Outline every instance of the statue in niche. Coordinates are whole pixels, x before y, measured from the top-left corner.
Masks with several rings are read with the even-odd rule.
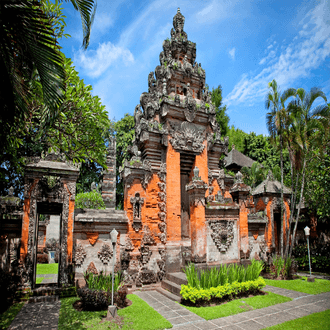
[[[141,198],[139,193],[136,193],[134,198],[132,196],[130,200],[133,206],[133,221],[132,225],[133,229],[137,232],[138,231],[142,228],[141,213],[141,208],[144,203],[144,198]]]

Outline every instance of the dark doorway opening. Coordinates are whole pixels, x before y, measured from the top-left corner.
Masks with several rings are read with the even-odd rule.
[[[37,203],[37,217],[35,234],[34,255],[34,266],[33,287],[47,285],[54,286],[59,286],[59,276],[61,260],[61,255],[60,251],[61,243],[61,223],[62,203],[51,203],[44,202],[40,203]]]
[[[274,232],[275,238],[274,236],[275,242],[275,250],[278,255],[280,252],[281,246],[280,248],[281,236],[281,214],[279,213],[274,213]]]

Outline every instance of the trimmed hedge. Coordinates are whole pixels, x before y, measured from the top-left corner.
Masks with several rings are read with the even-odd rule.
[[[200,289],[186,285],[182,285],[180,293],[184,301],[188,301],[195,304],[199,304],[207,302],[213,299],[220,300],[226,298],[232,298],[238,295],[242,294],[255,293],[260,291],[266,284],[263,278],[259,277],[257,280],[251,281],[242,282],[240,283],[236,281],[230,284],[226,284],[222,286],[214,287],[209,288],[211,289]]]

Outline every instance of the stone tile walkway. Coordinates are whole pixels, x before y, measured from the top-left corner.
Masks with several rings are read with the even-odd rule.
[[[330,308],[330,292],[317,295],[310,295],[289,290],[266,286],[263,291],[269,291],[289,297],[293,299],[292,301],[264,308],[246,312],[230,316],[207,321],[193,313],[159,293],[155,291],[134,292],[139,296],[171,323],[175,330],[193,330],[197,329],[204,330],[222,329],[231,330],[257,330],[278,324],[314,313],[324,311]]]
[[[38,278],[42,278],[40,277],[44,278],[40,284],[44,284],[57,283],[58,275],[59,274],[40,274],[35,276]]]
[[[289,290],[266,286],[264,290],[291,297],[292,301],[268,307],[208,321],[200,317],[156,291],[138,291],[134,293],[145,301],[165,318],[173,325],[174,330],[194,330],[198,329],[203,330],[223,329],[230,330],[257,330],[298,318],[314,313],[330,309],[330,292],[324,293],[317,295],[310,295]],[[24,305],[10,326],[8,330],[28,330],[33,329],[50,330],[54,330],[58,328],[58,322],[60,306],[60,300],[52,303],[48,302],[33,303]]]
[[[60,305],[60,300],[55,302],[47,302],[33,303],[25,304],[12,323],[8,329],[11,330],[30,330],[34,329],[45,330],[55,330],[58,328],[58,324]]]

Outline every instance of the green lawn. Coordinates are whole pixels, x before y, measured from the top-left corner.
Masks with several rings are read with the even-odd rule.
[[[91,328],[99,330],[106,329],[141,330],[152,330],[163,329],[172,327],[171,323],[169,322],[136,295],[131,294],[126,297],[132,301],[132,305],[126,308],[118,310],[118,315],[123,317],[123,323],[121,327],[109,321],[103,322],[101,324],[102,319],[107,315],[107,311],[93,312],[79,312],[73,308],[72,304],[79,299],[78,297],[61,299],[61,306],[59,318],[59,323],[58,330],[83,329]]]
[[[287,289],[305,293],[310,294],[319,294],[325,292],[329,292],[330,290],[330,282],[329,280],[319,279],[315,279],[315,282],[307,282],[307,277],[302,277],[301,279],[291,280],[271,280],[265,279],[266,284],[272,286]]]
[[[285,322],[281,324],[267,328],[267,329],[272,330],[295,330],[299,329],[310,330],[323,330],[330,329],[330,310],[327,310],[322,312],[316,313],[300,318],[290,321]]]
[[[1,314],[0,315],[0,329],[7,329],[12,322],[23,306],[24,305],[24,301],[19,303],[14,304],[8,308],[8,310]]]
[[[191,307],[183,306],[194,313],[207,320],[215,319],[217,318],[224,317],[236,314],[250,310],[262,308],[293,300],[290,298],[286,297],[276,294],[269,292],[268,295],[264,295],[256,296],[248,298],[244,298],[231,301],[227,303],[216,306],[204,307]]]
[[[37,277],[36,280],[36,284],[41,284],[44,278],[45,277]]]
[[[55,263],[51,264],[37,264],[37,275],[48,274],[58,274],[58,263]]]

